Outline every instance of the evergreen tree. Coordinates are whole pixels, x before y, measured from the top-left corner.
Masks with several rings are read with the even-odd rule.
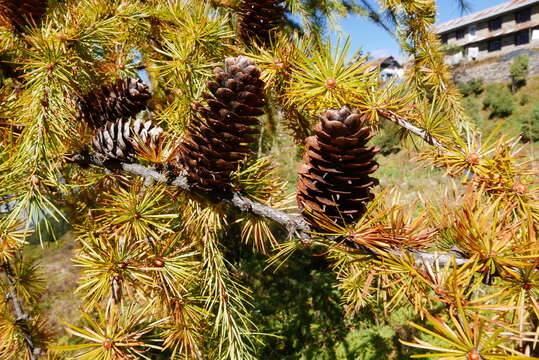
[[[384,84],[361,56],[348,63],[350,41],[331,43],[320,35],[323,23],[350,12],[369,14],[368,2],[292,0],[186,1],[139,0],[0,0],[1,81],[0,100],[0,260],[3,270],[0,311],[0,359],[258,359],[269,353],[261,347],[271,334],[260,334],[263,323],[252,304],[264,304],[249,285],[272,272],[245,264],[255,255],[267,257],[267,267],[297,270],[308,256],[322,263],[305,267],[335,278],[335,293],[317,299],[333,309],[336,296],[344,306],[347,323],[364,311],[380,311],[386,315],[409,306],[416,320],[409,325],[416,337],[401,337],[400,342],[424,357],[467,360],[522,359],[538,354],[539,296],[538,200],[537,169],[521,153],[517,139],[480,136],[466,121],[460,95],[443,60],[440,40],[431,31],[436,12],[435,0],[379,0],[383,13],[390,14],[403,48],[411,58],[402,84]],[[77,234],[74,260],[81,273],[76,293],[80,298],[80,319],[66,319],[65,333],[53,333],[39,311],[39,295],[46,279],[36,264],[21,255],[32,230],[39,236],[64,218]],[[402,127],[402,138],[414,139],[422,164],[442,168],[465,184],[437,201],[405,203],[396,189],[377,187],[375,156],[379,149],[368,144],[383,119]],[[280,164],[269,154],[285,131],[293,136],[304,161],[297,174],[298,192],[294,191],[277,175]],[[380,326],[380,339],[391,336]],[[57,342],[69,333],[68,344]],[[295,25],[287,15],[303,21]]]
[[[515,93],[518,89],[526,84],[526,79],[529,74],[529,55],[525,53],[520,55],[516,57],[510,67],[510,72],[512,83],[512,92]]]

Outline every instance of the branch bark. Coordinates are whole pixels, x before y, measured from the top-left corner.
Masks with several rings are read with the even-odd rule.
[[[445,149],[444,145],[427,131],[416,126],[410,123],[403,118],[391,111],[381,110],[378,112],[384,117],[407,130],[423,139],[426,142],[442,151],[446,150]]]
[[[30,317],[24,310],[16,294],[15,283],[16,282],[14,273],[9,262],[6,262],[1,265],[5,272],[8,284],[9,291],[5,297],[12,302],[16,323],[18,327],[21,331],[31,360],[37,360],[42,351],[40,347],[36,347],[30,330],[29,323]]]
[[[186,177],[182,175],[171,176],[166,172],[161,172],[137,163],[129,163],[116,160],[112,160],[104,161],[98,157],[90,153],[81,153],[67,157],[68,161],[78,164],[82,166],[87,166],[91,164],[111,170],[120,170],[134,175],[143,177],[145,180],[152,179],[155,181],[177,187],[185,191],[195,193],[200,196],[210,198],[220,202],[226,203],[242,212],[248,212],[271,220],[283,226],[288,232],[291,237],[296,237],[303,243],[307,245],[313,242],[312,230],[308,224],[301,216],[294,214],[286,213],[272,207],[250,199],[239,191],[203,193],[195,191],[190,185]],[[442,266],[450,262],[455,258],[456,264],[460,266],[470,260],[457,252],[453,253],[432,253],[414,250],[409,252],[413,254],[417,264],[430,263],[438,262]],[[403,256],[402,250],[396,249],[392,249],[392,255]],[[378,257],[378,254],[372,254]]]

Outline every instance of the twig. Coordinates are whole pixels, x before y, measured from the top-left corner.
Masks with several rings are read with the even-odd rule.
[[[12,302],[17,326],[18,326],[23,335],[28,352],[31,360],[37,360],[42,351],[41,348],[35,346],[29,326],[29,315],[24,310],[16,294],[15,283],[15,276],[8,261],[2,264],[2,268],[4,269],[9,287],[9,291],[5,297]]]
[[[391,121],[404,128],[423,139],[427,143],[443,151],[445,150],[445,146],[438,140],[434,137],[427,131],[416,126],[410,123],[402,117],[398,115],[391,111],[379,110],[379,114]]]
[[[281,225],[286,229],[291,237],[296,237],[303,243],[307,245],[313,243],[312,230],[305,220],[300,216],[293,214],[286,213],[272,207],[250,199],[239,191],[203,193],[195,191],[190,185],[186,177],[182,175],[172,176],[166,172],[161,172],[137,163],[131,163],[115,160],[110,160],[106,161],[90,153],[84,152],[83,153],[72,155],[66,157],[69,162],[76,163],[82,166],[87,166],[91,164],[107,169],[116,170],[121,170],[131,174],[143,177],[145,180],[152,179],[157,182],[166,184],[177,187],[185,191],[190,192],[226,203],[234,207],[243,212],[247,212],[272,220]],[[409,252],[414,255],[417,265],[425,262],[432,263],[437,262],[442,266],[448,263],[452,263],[454,257],[457,266],[462,265],[469,261],[466,257],[459,253],[433,253],[414,250]],[[391,254],[399,256],[403,256],[402,250],[396,249],[392,249]]]

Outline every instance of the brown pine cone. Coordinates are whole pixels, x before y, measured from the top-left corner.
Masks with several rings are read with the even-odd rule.
[[[207,107],[197,103],[192,104],[194,108],[201,115],[190,123],[186,137],[181,143],[178,150],[178,165],[185,170],[189,181],[201,190],[224,189],[230,184],[230,174],[237,169],[238,164],[250,151],[249,144],[254,141],[251,135],[258,134],[258,129],[252,127],[259,124],[256,117],[265,113],[260,109],[265,105],[264,88],[264,82],[259,78],[260,73],[251,60],[242,56],[226,59],[225,70],[218,68],[214,69],[214,81],[210,81],[207,85],[212,94],[203,94]]]
[[[48,0],[0,0],[0,24],[11,29],[16,28],[20,30],[23,25],[34,23],[38,24],[46,13]]]
[[[141,141],[149,145],[156,144],[163,131],[162,128],[154,126],[150,120],[143,123],[139,118],[132,125],[130,120],[125,120],[120,118],[114,122],[107,122],[106,125],[98,129],[92,143],[95,152],[106,160],[111,159],[118,159],[123,160],[131,158],[135,151],[134,149],[137,138]]]
[[[367,117],[357,112],[351,112],[346,106],[339,110],[329,110],[320,117],[320,122],[314,126],[315,135],[307,138],[302,164],[299,171],[300,178],[297,188],[297,198],[298,204],[307,220],[315,227],[318,227],[305,209],[309,208],[311,212],[324,214],[337,223],[343,225],[352,223],[360,218],[366,210],[367,203],[372,200],[371,187],[377,185],[379,181],[369,176],[379,167],[373,158],[379,149],[373,146],[366,147],[366,143],[372,136],[371,129],[365,125]]]
[[[238,10],[238,31],[242,39],[248,44],[253,41],[265,45],[269,44],[271,37],[271,33],[281,26],[284,21],[285,11],[282,0],[241,0]]]
[[[112,84],[105,85],[93,89],[78,102],[78,110],[77,119],[86,123],[95,128],[103,127],[107,122],[113,122],[119,119],[127,119],[134,116],[139,112],[145,109],[148,101],[152,97],[149,88],[139,79],[128,78],[118,80]]]

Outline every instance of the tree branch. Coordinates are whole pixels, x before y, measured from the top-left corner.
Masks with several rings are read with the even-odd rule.
[[[29,315],[24,310],[16,294],[15,284],[16,282],[14,273],[9,262],[2,263],[2,268],[4,269],[9,287],[9,291],[5,297],[12,302],[15,316],[16,324],[21,331],[31,360],[37,360],[42,351],[41,348],[35,346],[29,326]]]
[[[287,213],[248,198],[240,192],[236,191],[228,192],[218,192],[204,193],[196,191],[191,187],[186,177],[181,175],[171,177],[167,172],[160,172],[156,170],[137,163],[131,163],[115,160],[110,160],[104,161],[98,157],[90,153],[82,153],[66,157],[69,162],[76,163],[82,166],[87,166],[91,164],[111,170],[119,170],[148,179],[152,179],[158,182],[174,186],[186,191],[221,202],[226,203],[234,207],[243,212],[248,212],[271,220],[283,226],[288,232],[291,237],[296,237],[306,245],[313,242],[312,230],[306,221],[301,216]],[[461,254],[457,252],[443,253],[432,253],[414,250],[409,252],[413,254],[417,264],[438,262],[442,266],[450,262],[455,258],[456,264],[460,266],[464,264],[469,260]],[[396,249],[392,249],[391,254],[399,256],[403,256],[402,250]],[[379,257],[379,254],[372,254]]]
[[[421,138],[426,142],[442,151],[445,151],[445,146],[438,140],[434,137],[427,131],[416,126],[408,122],[407,120],[391,111],[383,110],[379,110],[380,115],[402,127]]]

